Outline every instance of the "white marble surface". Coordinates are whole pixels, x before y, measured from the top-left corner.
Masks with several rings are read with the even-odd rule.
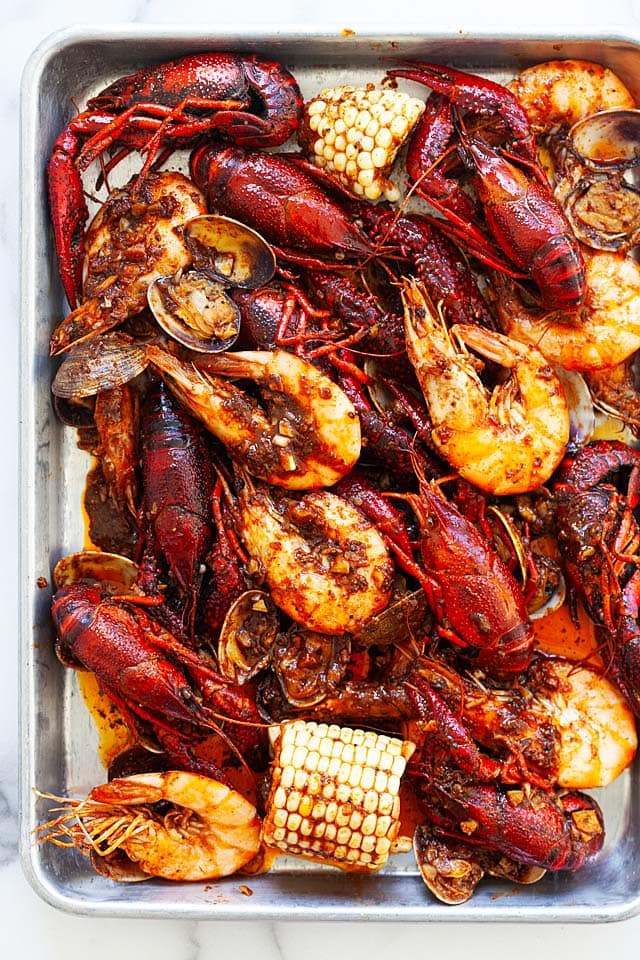
[[[347,5],[340,0],[270,0],[269,4],[248,0],[241,6],[196,0],[115,0],[91,7],[85,0],[61,0],[48,4],[22,0],[19,17],[3,18],[3,53],[0,59],[0,121],[2,189],[0,193],[0,314],[5,346],[0,350],[0,447],[4,469],[0,473],[0,526],[5,532],[7,550],[0,557],[0,620],[4,649],[4,669],[0,670],[0,944],[8,956],[94,960],[115,956],[127,960],[143,956],[161,960],[188,960],[208,956],[241,958],[258,955],[265,960],[348,956],[356,960],[440,953],[446,957],[517,955],[520,960],[562,953],[588,960],[606,953],[622,958],[637,956],[640,918],[616,924],[575,926],[456,924],[454,909],[449,923],[427,927],[414,924],[232,924],[161,921],[85,920],[59,913],[38,899],[23,878],[17,853],[17,708],[15,658],[17,626],[17,494],[16,455],[19,424],[17,406],[18,274],[18,122],[20,73],[31,51],[48,34],[63,27],[83,23],[165,23],[227,27],[256,20],[272,28],[280,24],[364,31],[366,26],[417,29],[424,25],[440,30],[508,29],[547,27],[552,21],[559,35],[585,25],[612,33],[640,32],[640,0],[565,0],[565,4],[540,0],[525,7],[510,0],[486,0],[482,6],[474,0],[451,0],[447,3],[365,0]]]

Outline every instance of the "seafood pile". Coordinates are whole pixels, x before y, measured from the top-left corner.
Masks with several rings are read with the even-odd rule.
[[[109,779],[81,799],[63,799],[39,838],[81,850],[111,880],[197,880],[262,873],[282,852],[360,873],[380,870],[391,853],[413,849],[425,884],[444,903],[467,901],[485,874],[528,885],[548,871],[575,871],[599,854],[606,834],[601,809],[585,791],[610,784],[634,760],[640,701],[640,452],[635,448],[640,416],[633,364],[640,345],[640,269],[633,253],[638,241],[638,111],[620,79],[596,64],[562,60],[528,68],[508,86],[439,65],[417,62],[390,69],[379,87],[333,87],[304,102],[294,76],[282,65],[251,55],[193,55],[119,79],[88,102],[57,138],[48,170],[51,214],[61,278],[71,311],[52,331],[54,409],[95,459],[83,499],[93,548],[61,559],[54,570],[53,618],[57,658],[92,677],[125,735],[104,750]],[[107,194],[89,225],[84,186],[93,171]],[[117,166],[132,154],[140,160],[130,181],[111,189]],[[558,642],[560,635],[586,636],[586,645]]]

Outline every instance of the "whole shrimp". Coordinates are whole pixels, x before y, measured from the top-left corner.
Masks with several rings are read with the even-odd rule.
[[[499,495],[522,493],[536,489],[549,478],[561,460],[569,438],[569,419],[567,405],[560,382],[538,349],[476,326],[457,323],[450,333],[428,302],[418,283],[408,281],[403,288],[407,350],[426,399],[433,424],[432,439],[438,451],[462,476],[483,490]],[[454,346],[454,337],[461,343],[510,370],[509,378],[490,392],[483,384],[468,353]]]
[[[296,500],[283,497],[276,499],[263,484],[254,484],[245,473],[237,504],[237,531],[251,557],[261,565],[273,601],[295,621],[313,632],[340,634],[353,631],[371,617],[385,608],[390,600],[394,567],[382,537],[362,512],[340,497],[326,491],[313,491]]]
[[[515,285],[503,275],[493,274],[492,287],[495,311],[505,333],[523,343],[535,346],[549,362],[569,370],[590,371],[613,367],[624,362],[640,348],[640,317],[637,306],[640,298],[640,267],[635,260],[619,252],[585,252],[587,294],[578,314],[579,323],[569,320],[560,313],[546,312],[525,307]]]
[[[144,879],[154,876],[176,881],[199,881],[228,876],[246,865],[258,852],[260,845],[260,821],[253,806],[237,792],[218,782],[197,774],[179,771],[168,771],[163,773],[149,773],[116,779],[92,789],[84,800],[64,800],[61,816],[40,827],[40,838],[64,846],[76,846],[84,853],[112,861],[119,851],[139,867],[141,873],[134,879]]]
[[[284,351],[243,351],[200,359],[191,363],[181,361],[161,348],[149,345],[146,355],[167,381],[169,387],[190,412],[227,446],[233,458],[253,475],[274,485],[291,489],[307,489],[332,485],[348,472],[359,457],[361,444],[359,419],[354,407],[343,391],[309,362]],[[268,403],[268,414],[252,398],[222,377],[253,378],[259,385]]]
[[[134,194],[133,181],[121,189],[113,191],[90,225],[86,237],[83,290],[84,302],[65,318],[51,337],[50,353],[56,355],[94,335],[111,329],[142,310],[146,305],[147,288],[152,281],[161,276],[173,274],[191,264],[191,257],[182,235],[182,228],[187,221],[207,211],[203,196],[187,178],[178,172],[150,174],[139,194]]]

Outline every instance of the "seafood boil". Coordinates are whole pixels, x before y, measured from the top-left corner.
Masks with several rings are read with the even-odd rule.
[[[414,851],[419,889],[449,905],[468,901],[485,875],[520,885],[599,861],[608,825],[592,789],[606,788],[633,763],[640,706],[640,402],[636,385],[639,213],[635,167],[640,157],[637,107],[621,80],[598,64],[567,60],[531,66],[506,86],[438,63],[386,63],[376,83],[316,89],[305,99],[288,67],[253,54],[200,53],[121,77],[92,99],[57,137],[48,166],[50,213],[68,314],[52,322],[53,407],[93,461],[83,498],[88,542],[54,566],[51,611],[56,656],[109,715],[125,737],[100,736],[106,776],[79,798],[39,792],[43,817],[35,839],[74,849],[111,881],[202,881],[262,874],[283,854],[363,875],[377,872],[397,853]],[[577,652],[578,623],[588,624],[588,648]]]

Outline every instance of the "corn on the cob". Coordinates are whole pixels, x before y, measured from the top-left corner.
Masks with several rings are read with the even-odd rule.
[[[326,89],[304,106],[304,117],[299,136],[300,142],[315,164],[332,172],[355,194],[371,200],[379,199],[383,194],[388,201],[399,200],[399,192],[388,176],[399,148],[409,135],[426,107],[424,102],[396,90],[377,90],[370,84],[365,88],[346,86]]]
[[[276,847],[290,854],[304,857],[354,871],[372,871],[384,866],[399,827],[400,800],[398,794],[402,774],[415,746],[412,742],[361,730],[297,720],[272,728],[274,751],[271,788],[262,830],[262,840],[267,846]]]

